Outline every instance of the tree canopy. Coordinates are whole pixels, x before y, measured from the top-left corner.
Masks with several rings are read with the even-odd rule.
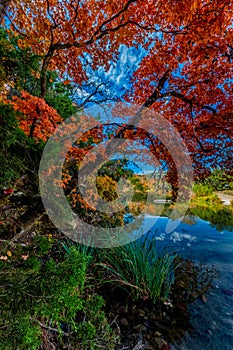
[[[7,100],[24,116],[20,123],[21,128],[31,137],[47,140],[60,120],[59,115],[62,98],[51,92],[56,82],[70,89],[67,96],[73,97],[70,91],[85,84],[91,83],[88,71],[97,72],[100,66],[107,72],[111,66],[117,63],[122,45],[139,49],[145,52],[143,59],[136,64],[127,93],[119,98],[151,109],[163,116],[175,127],[184,141],[192,159],[196,177],[200,177],[209,172],[209,168],[218,166],[228,170],[232,168],[232,130],[233,126],[232,77],[233,46],[232,42],[233,30],[232,23],[233,5],[231,0],[192,0],[188,1],[168,0],[125,0],[120,2],[88,0],[39,0],[35,2],[14,0],[3,2],[2,9],[8,34],[15,43],[9,52],[16,50],[35,58],[37,68],[31,66],[31,75],[36,88],[32,89],[25,85],[25,77],[15,91],[11,91],[11,97]],[[169,155],[164,156],[164,148],[148,134],[137,130],[149,150],[170,163],[168,177],[170,182],[177,182],[177,177]],[[12,74],[12,63],[9,69],[5,67],[5,85],[9,85],[9,78]],[[119,129],[124,136],[135,135],[136,131],[125,128]],[[72,112],[76,109],[71,106],[66,110]],[[93,94],[99,90],[98,84]],[[153,131],[149,124],[147,129]]]

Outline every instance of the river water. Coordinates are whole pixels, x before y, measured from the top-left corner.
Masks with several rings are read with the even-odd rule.
[[[233,350],[233,226],[223,222],[220,226],[212,223],[197,216],[192,215],[186,217],[183,222],[177,220],[175,229],[170,233],[166,233],[167,217],[160,217],[151,230],[151,234],[156,236],[157,241],[170,247],[185,258],[191,259],[197,262],[201,262],[207,265],[214,265],[219,273],[214,282],[214,288],[209,291],[206,296],[208,300],[197,300],[190,306],[191,316],[191,323],[194,329],[189,333],[187,332],[184,338],[176,344],[171,345],[173,350]],[[146,216],[147,223],[151,220],[153,220],[153,216]]]

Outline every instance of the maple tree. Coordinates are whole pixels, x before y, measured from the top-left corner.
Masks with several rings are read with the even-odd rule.
[[[207,170],[211,166],[220,166],[230,170],[232,166],[232,131],[233,127],[232,102],[232,78],[231,74],[233,54],[232,47],[232,2],[228,1],[204,1],[182,2],[174,1],[171,6],[176,14],[176,21],[172,20],[166,22],[164,20],[164,15],[160,17],[161,22],[161,37],[158,37],[132,78],[132,87],[125,97],[130,101],[136,102],[159,112],[175,126],[183,138],[192,157],[195,169],[197,175]],[[169,2],[164,2],[164,6],[169,6]],[[165,22],[165,30],[162,29],[164,21]]]
[[[46,98],[48,83],[47,75],[49,71],[57,71],[60,78],[66,84],[80,84],[88,79],[86,67],[96,70],[101,66],[107,71],[112,63],[117,61],[120,45],[140,47],[147,52],[132,76],[130,89],[124,97],[126,100],[151,109],[159,113],[178,130],[192,158],[196,176],[202,176],[209,172],[209,167],[214,165],[230,169],[232,165],[232,129],[233,125],[232,108],[232,80],[231,75],[233,55],[232,42],[232,21],[233,5],[231,0],[213,1],[194,0],[184,1],[172,0],[168,1],[156,0],[125,0],[117,3],[110,0],[100,1],[80,1],[40,0],[36,2],[14,0],[9,2],[5,14],[15,35],[19,35],[18,44],[21,48],[30,48],[33,53],[41,57],[40,68],[37,73],[40,86],[39,98]],[[161,159],[162,164],[166,164],[168,181],[172,183],[176,193],[178,185],[177,169],[166,146],[151,136],[153,132],[153,125],[146,125],[146,117],[144,123],[146,133],[142,129],[132,130],[126,125],[115,130],[115,138],[120,136],[131,138],[139,137],[149,150]],[[16,98],[13,105],[18,109],[23,108],[23,103]],[[44,129],[52,126],[41,121],[37,123]],[[45,139],[51,131],[40,131]],[[54,125],[60,120],[54,113]],[[32,101],[33,97],[26,96]]]
[[[48,137],[52,135],[58,123],[62,121],[62,119],[55,109],[47,105],[43,99],[33,96],[23,90],[21,93],[21,97],[14,96],[12,101],[10,101],[16,111],[22,112],[22,117],[19,117],[19,125],[25,132],[29,137],[33,137],[38,140],[46,141]]]

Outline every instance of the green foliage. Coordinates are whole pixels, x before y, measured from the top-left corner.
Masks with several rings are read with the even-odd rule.
[[[45,99],[48,105],[49,105],[56,109],[60,116],[65,119],[69,117],[74,114],[77,110],[77,107],[74,106],[71,99],[71,89],[70,85],[65,85],[61,83],[57,82],[48,90],[48,91]]]
[[[213,193],[213,189],[207,185],[198,183],[195,183],[193,187],[193,191],[196,196],[198,197],[202,197],[210,195]]]
[[[227,189],[233,189],[233,176],[222,169],[218,169],[216,168],[211,172],[210,176],[209,176],[204,180],[204,184],[205,184],[210,187],[214,190],[221,191]]]
[[[147,192],[141,191],[135,191],[132,199],[133,202],[146,202],[147,198]]]
[[[135,188],[135,190],[143,192],[144,191],[148,190],[148,186],[145,185],[145,183],[146,179],[141,176],[141,177],[136,175],[132,175],[130,178],[130,181]]]
[[[128,167],[129,163],[128,160],[123,158],[124,159],[114,159],[104,163],[98,171],[98,175],[101,176],[107,176],[111,177],[114,181],[118,182],[123,175],[126,178],[131,177],[133,173]]]
[[[159,254],[154,240],[144,239],[122,246],[106,250],[102,257],[102,262],[98,264],[104,269],[108,271],[107,282],[125,289],[132,298],[136,300],[140,298],[150,298],[155,303],[159,300],[166,300],[173,282],[173,273],[174,269],[173,262],[175,255],[172,253],[163,252]]]
[[[211,226],[215,227],[218,231],[227,230],[231,231],[232,229],[233,231],[233,209],[232,211],[233,206],[225,206],[213,205],[213,204],[210,206],[195,206],[191,208],[190,209],[190,213],[207,221],[210,222]]]
[[[43,340],[46,335],[47,343],[51,341],[51,333],[63,347],[74,344],[79,344],[78,349],[93,350],[101,348],[106,349],[113,349],[116,339],[102,309],[104,305],[103,298],[91,292],[87,285],[87,270],[92,257],[83,250],[70,247],[67,251],[59,254],[59,260],[56,251],[46,237],[35,241],[30,248],[22,247],[14,251],[12,256],[2,263],[0,275],[0,295],[2,310],[0,317],[0,349],[23,349],[39,349],[43,344]],[[30,254],[29,258],[25,253]]]
[[[16,180],[26,172],[29,172],[32,180],[37,177],[37,170],[39,163],[44,144],[42,142],[37,144],[33,140],[28,138],[21,129],[18,128],[17,115],[12,106],[1,103],[0,106],[0,175],[0,189],[3,188],[12,186]]]
[[[19,89],[25,90],[34,95],[39,96],[39,79],[35,76],[40,67],[40,56],[34,54],[30,48],[21,48],[18,44],[21,38],[12,34],[8,31],[0,27],[0,55],[1,59],[0,68],[0,87],[5,82],[10,84],[14,92],[15,92]]]

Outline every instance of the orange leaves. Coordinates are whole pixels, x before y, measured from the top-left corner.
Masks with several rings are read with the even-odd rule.
[[[131,81],[133,83],[126,99],[143,105],[153,94],[155,98],[150,106],[173,124],[185,140],[190,150],[194,153],[196,149],[200,153],[200,146],[196,140],[197,136],[207,139],[207,134],[214,135],[220,134],[220,124],[214,116],[213,106],[217,110],[216,114],[228,116],[232,108],[232,82],[231,75],[233,58],[230,48],[233,36],[232,23],[233,2],[229,0],[213,0],[209,1],[193,0],[188,1],[172,0],[123,0],[118,2],[110,0],[97,1],[93,0],[78,0],[68,1],[54,0],[20,1],[11,2],[9,14],[13,24],[23,35],[18,43],[20,47],[29,47],[41,56],[41,77],[46,76],[46,70],[50,69],[58,72],[65,86],[72,82],[80,85],[88,79],[87,71],[101,67],[108,71],[112,62],[116,63],[120,45],[143,47],[145,54],[140,62],[135,60],[130,61],[135,65],[135,71]],[[16,110],[21,111],[22,115],[19,119],[21,128],[29,135],[45,141],[51,134],[61,119],[54,109],[46,105],[45,101],[23,92],[21,98],[15,97],[11,102]],[[98,144],[101,139],[101,129],[97,128],[84,133],[77,148],[71,150],[67,158],[74,158],[77,163],[85,162],[85,156],[91,149],[93,144]],[[141,130],[126,130],[124,137],[131,140],[146,139],[146,135]],[[74,134],[76,118],[66,127]],[[81,129],[88,130],[90,121],[85,120],[86,125],[81,125]],[[95,154],[90,152],[88,161],[95,161]],[[46,80],[45,82],[40,95],[44,96],[46,89]],[[207,121],[210,129],[200,127]],[[155,145],[154,152],[160,154],[160,148]],[[148,130],[156,129],[156,125],[148,125]],[[39,78],[38,72],[33,72],[34,77]],[[222,122],[222,132],[226,132]]]
[[[70,84],[71,80],[68,80],[68,79],[64,81],[63,84],[66,85]]]
[[[18,117],[20,127],[28,136],[33,137],[37,140],[41,140],[46,141],[51,135],[54,131],[58,123],[62,122],[62,119],[55,109],[47,105],[44,99],[39,98],[31,95],[24,91],[21,94],[21,98],[15,95],[12,100],[8,100],[7,102],[13,105],[14,109],[22,113],[22,116]]]

